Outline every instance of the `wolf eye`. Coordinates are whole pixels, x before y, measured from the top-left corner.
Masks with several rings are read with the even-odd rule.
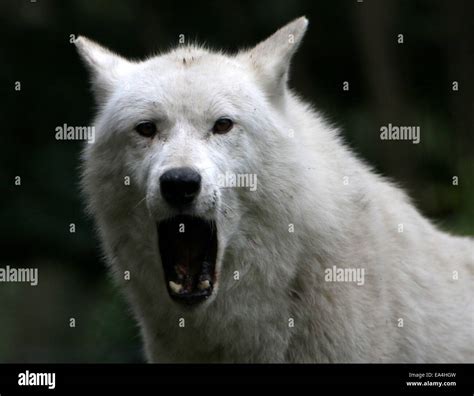
[[[234,124],[232,120],[228,118],[222,117],[224,118],[219,118],[215,123],[213,127],[213,132],[219,134],[221,134],[229,132],[232,128]]]
[[[155,135],[157,131],[156,125],[152,122],[148,121],[143,121],[138,124],[135,128],[136,131],[141,135],[145,137],[151,137]]]

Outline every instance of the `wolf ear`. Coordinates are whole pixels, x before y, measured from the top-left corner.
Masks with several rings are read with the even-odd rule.
[[[93,89],[97,102],[101,103],[110,95],[117,80],[131,68],[132,63],[94,42],[84,37],[80,36],[74,41],[79,54],[90,71]]]
[[[301,42],[307,28],[308,22],[307,17],[300,17],[281,28],[268,38],[260,43],[254,48],[239,55],[248,61],[258,74],[259,78],[263,83],[268,95],[272,98],[276,98],[284,94],[288,77],[288,72],[291,59]]]

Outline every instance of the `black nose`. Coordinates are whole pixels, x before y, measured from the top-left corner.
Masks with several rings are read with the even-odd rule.
[[[192,169],[187,167],[182,167],[180,168],[174,168],[167,171],[160,176],[160,187],[162,196],[170,205],[179,206],[191,203],[199,193],[201,185],[201,177],[199,173]]]

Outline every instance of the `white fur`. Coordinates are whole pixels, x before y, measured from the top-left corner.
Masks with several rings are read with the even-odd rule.
[[[286,87],[289,62],[307,28],[307,20],[300,17],[254,48],[231,56],[192,46],[179,47],[173,51],[137,63],[125,60],[82,37],[77,40],[77,48],[92,72],[93,85],[100,108],[96,120],[96,143],[87,146],[83,155],[83,185],[99,229],[106,256],[133,309],[143,335],[147,359],[154,362],[474,362],[473,319],[473,240],[444,234],[423,218],[400,189],[376,174],[342,143],[336,131]],[[160,197],[158,178],[165,170],[175,166],[193,166],[203,175],[203,188],[193,213],[216,220],[219,240],[218,289],[209,300],[194,308],[185,308],[171,300],[166,291],[158,250],[156,222],[173,214]],[[254,173],[259,177],[257,191],[240,188],[218,188],[216,176],[225,172]],[[324,270],[333,266],[365,269],[365,285],[324,281]],[[152,140],[139,136],[132,128],[143,119],[156,120],[160,134]],[[213,135],[210,131],[215,120],[224,115],[235,119],[234,129],[225,135]],[[123,185],[125,176],[130,176],[131,186]],[[123,273],[130,270],[131,280],[124,280]],[[234,280],[234,271],[239,271],[241,280]],[[185,327],[179,327],[179,318],[185,318]],[[453,280],[453,271],[458,271],[459,279]]]

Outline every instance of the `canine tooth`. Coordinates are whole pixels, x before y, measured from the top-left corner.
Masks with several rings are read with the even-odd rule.
[[[211,280],[211,276],[208,274],[201,274],[199,278],[199,280],[200,282],[209,281]]]
[[[183,288],[183,286],[172,281],[169,281],[169,285],[171,289],[174,293],[180,293]]]
[[[210,285],[210,284],[209,280],[205,280],[201,281],[198,285],[198,287],[200,290],[204,290],[209,289]]]

